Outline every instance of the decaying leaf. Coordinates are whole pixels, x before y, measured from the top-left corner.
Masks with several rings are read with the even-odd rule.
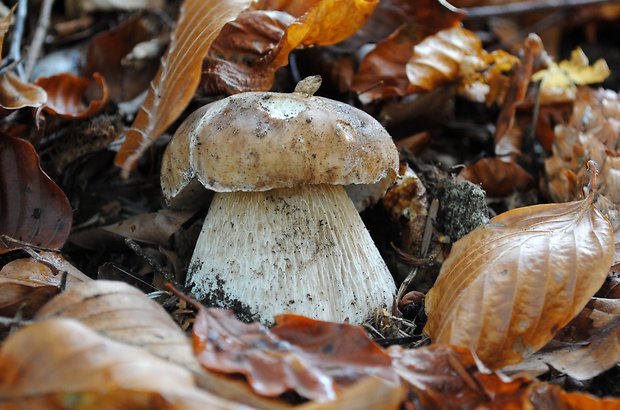
[[[72,211],[64,192],[39,168],[39,159],[33,146],[23,139],[0,135],[0,196],[1,200],[0,219],[0,234],[21,242],[19,243],[0,238],[0,254],[4,252],[31,244],[37,247],[50,248],[60,248],[66,240],[70,231],[72,220]]]
[[[91,81],[85,78],[75,76],[71,74],[65,73],[54,76],[40,78],[36,80],[36,84],[42,88],[47,92],[48,98],[44,108],[48,112],[63,118],[70,119],[83,119],[94,115],[106,105],[108,98],[108,93],[107,86],[103,77],[98,73],[93,73],[93,78],[99,90],[97,99],[93,99],[86,105],[84,101],[88,90],[91,85]]]
[[[271,88],[276,70],[288,64],[288,56],[297,46],[330,45],[341,41],[353,35],[366,21],[378,4],[378,0],[328,0],[296,1],[261,1],[254,5],[251,10],[241,13],[237,20],[226,25],[210,49],[203,67],[203,81],[207,90],[212,93],[233,93],[245,91],[267,90]]]
[[[480,184],[489,197],[503,197],[509,195],[513,192],[526,190],[533,187],[534,183],[533,177],[519,165],[514,162],[508,162],[496,157],[491,158],[483,158],[464,168],[460,173],[458,178],[468,180],[476,184]]]
[[[168,410],[211,409],[244,410],[248,407],[225,400],[196,388],[193,377],[189,370],[161,359],[142,349],[105,338],[77,321],[66,319],[50,319],[29,326],[10,336],[3,344],[0,350],[0,407],[11,409],[62,409],[71,408],[84,410],[117,409],[164,409]]]
[[[98,280],[78,285],[57,296],[39,310],[36,319],[46,319],[58,317],[76,319],[90,328],[111,339],[139,346],[164,359],[190,367],[196,367],[196,362],[191,350],[191,343],[184,333],[161,306],[150,299],[139,290],[123,282],[103,281]]]
[[[495,368],[518,362],[542,348],[565,325],[578,314],[604,281],[613,260],[614,252],[613,230],[609,222],[593,205],[595,192],[593,188],[586,199],[569,203],[540,205],[515,209],[493,218],[488,225],[478,228],[454,244],[451,253],[444,263],[436,283],[427,295],[425,304],[429,319],[424,331],[437,343],[446,343],[468,347],[474,351],[486,365]]]
[[[202,62],[214,40],[227,22],[234,19],[241,11],[249,6],[251,0],[229,0],[219,1],[185,0],[170,44],[155,78],[151,83],[151,88],[122,146],[115,159],[115,164],[122,168],[123,176],[127,176],[143,153],[180,115],[192,99],[200,81]]]
[[[164,245],[170,237],[173,234],[180,229],[181,225],[185,223],[195,213],[191,211],[186,211],[163,209],[155,213],[149,213],[138,215],[134,217],[103,228],[106,231],[114,233],[123,237],[149,243]]]
[[[194,349],[200,363],[207,369],[220,372],[245,375],[252,387],[257,393],[268,396],[276,396],[292,389],[306,398],[318,401],[334,400],[341,390],[370,375],[379,377],[398,386],[397,378],[391,367],[391,362],[388,356],[368,338],[362,328],[353,325],[318,321],[296,315],[281,315],[276,318],[277,325],[270,330],[257,323],[247,324],[238,321],[231,312],[217,309],[201,309],[194,325]]]
[[[581,48],[576,48],[571,54],[570,60],[565,60],[558,63],[551,64],[547,69],[539,71],[532,76],[532,81],[541,81],[540,94],[541,103],[546,103],[570,101],[575,101],[577,90],[577,86],[603,82],[611,73],[606,61],[602,59],[597,60],[591,67],[589,61],[585,54]]]
[[[13,317],[17,311],[21,311],[23,317],[28,318],[32,317],[36,311],[54,296],[61,291],[61,284],[70,287],[77,285],[78,280],[67,275],[65,284],[63,284],[63,274],[54,271],[44,264],[32,258],[16,259],[5,265],[0,271],[0,316]]]
[[[47,94],[44,89],[36,85],[22,81],[18,76],[8,71],[0,73],[0,107],[6,110],[15,110],[27,107],[32,107],[37,108],[45,104],[48,98]]]
[[[398,373],[409,385],[414,394],[411,404],[417,409],[448,409],[471,410],[483,408],[491,410],[498,409],[609,409],[618,408],[620,401],[613,399],[601,399],[585,394],[563,392],[558,386],[538,382],[528,378],[519,378],[512,380],[487,370],[466,348],[440,345],[434,345],[426,347],[413,349],[405,349],[395,346],[388,349]]]

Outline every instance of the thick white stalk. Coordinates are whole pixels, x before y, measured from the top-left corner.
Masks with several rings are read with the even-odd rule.
[[[312,185],[299,188],[252,192],[216,193],[199,237],[190,266],[187,283],[198,298],[206,300],[207,304],[233,308],[251,318],[267,322],[273,321],[273,316],[280,313],[296,313],[323,320],[358,323],[370,318],[376,309],[391,305],[395,289],[394,281],[356,210],[342,187],[333,185]]]

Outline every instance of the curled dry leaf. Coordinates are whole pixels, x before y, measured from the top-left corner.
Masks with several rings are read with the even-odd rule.
[[[6,110],[15,110],[27,107],[31,107],[38,108],[45,104],[48,98],[47,94],[44,89],[36,85],[22,81],[18,76],[8,71],[0,73],[0,107]]]
[[[16,259],[5,265],[0,271],[0,316],[13,317],[19,310],[26,319],[32,317],[38,309],[51,299],[55,295],[60,292],[63,279],[63,274],[54,271],[44,264],[32,258]],[[71,287],[78,283],[77,279],[67,276],[66,286]]]
[[[414,6],[411,2],[396,0],[391,1],[382,1],[378,9],[381,13],[376,17],[384,21],[383,25],[393,24],[388,37],[378,42],[374,48],[361,61],[359,70],[353,79],[352,90],[358,93],[360,101],[365,104],[383,98],[394,96],[403,96],[409,93],[409,82],[406,71],[406,66],[413,53],[413,47],[426,37],[446,28],[452,27],[462,19],[463,13],[440,2],[432,0],[417,1]],[[382,16],[390,16],[389,23],[385,23],[386,19]],[[394,19],[395,14],[400,17]]]
[[[191,372],[184,368],[161,359],[142,349],[105,338],[77,321],[66,319],[50,319],[29,326],[12,335],[5,341],[0,350],[0,407],[12,409],[57,409],[70,407],[84,410],[117,409],[164,409],[168,410],[213,409],[242,410],[248,407],[225,400],[196,388]]]
[[[245,375],[252,387],[257,393],[268,396],[276,396],[292,389],[306,398],[318,401],[334,400],[341,390],[370,375],[381,378],[398,388],[397,378],[391,367],[391,360],[381,349],[368,338],[362,328],[352,325],[319,321],[296,315],[281,315],[276,318],[277,325],[270,330],[257,323],[247,324],[238,321],[231,312],[217,309],[201,309],[194,325],[194,349],[200,363],[207,369],[220,372]]]
[[[97,332],[114,340],[139,346],[160,357],[190,367],[197,367],[196,362],[191,350],[191,343],[184,333],[161,306],[150,299],[139,290],[123,282],[103,281],[92,281],[74,287],[57,296],[39,310],[36,319],[47,319],[56,317],[76,319]]]
[[[37,247],[50,248],[59,248],[65,243],[70,231],[72,220],[72,210],[64,193],[41,169],[39,165],[39,159],[33,146],[23,139],[0,135],[0,198],[2,199],[0,211],[0,235],[5,235],[20,243],[0,238],[0,254],[10,250],[20,248],[31,244]]]
[[[163,58],[158,72],[151,84],[151,88],[115,159],[115,164],[122,168],[123,176],[127,177],[145,150],[174,122],[187,106],[193,97],[201,77],[202,62],[215,38],[226,23],[236,17],[241,11],[249,6],[252,0],[226,0],[220,1],[186,0],[183,5],[166,54]]]
[[[212,93],[233,93],[245,91],[267,90],[271,88],[276,70],[288,64],[288,56],[296,48],[301,46],[328,45],[339,42],[353,35],[367,20],[378,4],[378,0],[351,0],[279,1],[260,1],[252,7],[253,10],[244,12],[233,22],[227,24],[210,49],[203,67],[203,81],[207,90]]]
[[[614,252],[613,231],[609,221],[593,206],[594,190],[585,200],[567,203],[539,205],[515,209],[493,218],[488,225],[478,228],[454,244],[451,253],[444,263],[437,281],[426,297],[428,320],[425,331],[437,343],[446,343],[468,347],[474,351],[484,363],[493,368],[515,363],[539,350],[580,311],[603,283],[613,260]]]
[[[459,175],[459,179],[464,179],[476,184],[480,184],[489,197],[503,197],[509,195],[515,191],[522,191],[532,188],[534,184],[534,180],[532,176],[519,165],[514,162],[508,162],[496,157],[491,158],[483,158],[464,168]]]
[[[405,349],[395,346],[388,349],[398,373],[409,385],[414,394],[413,405],[420,409],[448,409],[471,410],[483,408],[491,410],[512,409],[608,409],[618,408],[620,400],[608,399],[599,399],[590,395],[564,392],[558,387],[526,378],[519,378],[512,380],[487,370],[466,348],[440,345],[435,345],[416,349]]]
[[[67,73],[63,73],[55,76],[36,79],[36,84],[44,89],[48,95],[48,99],[44,107],[45,111],[63,118],[70,119],[83,119],[94,115],[106,105],[108,98],[108,90],[104,79],[99,73],[93,73],[93,78],[98,88],[99,97],[90,101],[87,106],[84,102],[92,82],[85,78],[75,76]]]

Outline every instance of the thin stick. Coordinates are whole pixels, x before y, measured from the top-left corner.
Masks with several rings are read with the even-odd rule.
[[[35,64],[39,57],[50,23],[51,10],[55,0],[43,0],[36,30],[26,58],[24,74],[26,79],[29,79]]]
[[[35,322],[31,320],[26,320],[17,318],[1,317],[0,315],[0,325],[10,326],[17,325],[27,325],[32,324]]]
[[[591,5],[606,4],[617,2],[620,0],[531,0],[504,4],[500,5],[475,7],[462,9],[467,13],[465,19],[479,19],[496,16],[505,16],[535,12],[553,9],[561,9],[579,7]]]
[[[19,0],[13,34],[11,41],[8,59],[9,62],[19,62],[21,59],[21,45],[27,12],[27,4],[28,0]],[[17,64],[16,70],[19,77],[24,81],[24,71],[23,66],[21,64]]]
[[[153,268],[155,272],[159,274],[166,280],[172,283],[176,287],[181,287],[174,278],[172,274],[168,271],[156,260],[153,257],[143,250],[141,246],[133,240],[129,238],[125,238],[124,242],[134,253],[146,261],[149,266]]]

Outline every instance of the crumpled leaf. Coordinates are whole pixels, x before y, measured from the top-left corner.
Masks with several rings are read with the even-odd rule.
[[[32,258],[16,259],[5,265],[0,271],[0,316],[13,317],[17,311],[21,311],[23,318],[31,318],[36,311],[60,291],[63,278],[62,274],[54,271],[44,264]],[[65,286],[70,288],[80,282],[75,277],[68,275]]]
[[[39,159],[33,146],[23,139],[0,135],[0,235],[4,235],[23,243],[18,243],[0,238],[0,254],[10,250],[20,248],[29,244],[45,248],[60,248],[66,240],[70,231],[72,220],[72,210],[64,193],[39,167]]]
[[[367,104],[376,100],[393,96],[403,96],[408,94],[409,81],[406,72],[406,65],[413,54],[413,47],[425,38],[439,31],[456,25],[461,20],[463,13],[456,9],[450,8],[444,3],[433,0],[418,1],[414,3],[400,0],[384,1],[377,10],[388,16],[399,15],[399,18],[388,20],[393,24],[390,35],[377,43],[373,49],[365,55],[355,76],[351,87],[353,91],[357,92],[361,102]]]
[[[71,119],[83,119],[92,116],[104,107],[108,100],[108,90],[104,78],[98,73],[93,73],[93,78],[99,89],[100,98],[92,99],[87,106],[84,102],[88,90],[91,85],[91,81],[85,78],[75,76],[67,73],[64,73],[50,77],[43,77],[36,80],[36,85],[40,86],[47,92],[48,98],[44,108],[48,112],[62,118]]]
[[[288,64],[288,56],[296,47],[334,44],[351,36],[365,23],[379,2],[375,0],[320,0],[308,1],[291,0],[287,1],[262,1],[253,6],[253,10],[241,13],[237,20],[226,25],[210,49],[203,67],[203,84],[209,93],[234,93],[246,91],[267,90],[271,88],[276,70]]]
[[[36,85],[22,81],[18,76],[9,71],[0,73],[0,107],[6,110],[15,110],[27,107],[39,108],[47,102],[48,98],[47,94],[44,89]]]
[[[519,165],[514,162],[508,162],[496,157],[491,158],[483,158],[465,167],[459,174],[459,179],[464,179],[476,184],[480,184],[489,197],[503,197],[509,195],[515,191],[521,191],[529,189],[534,186],[534,180],[532,176]]]
[[[409,385],[414,394],[411,405],[418,409],[448,409],[471,410],[484,408],[489,410],[522,409],[607,409],[619,408],[620,399],[601,399],[585,394],[563,392],[558,386],[538,382],[528,378],[518,378],[510,380],[500,374],[494,373],[486,369],[466,348],[441,345],[433,345],[415,349],[406,349],[396,346],[391,347],[387,350],[393,360],[394,366],[399,374]]]
[[[493,218],[489,224],[478,228],[455,243],[433,288],[428,292],[425,303],[429,320],[424,330],[435,342],[466,346],[473,350],[487,366],[495,368],[518,362],[542,348],[564,326],[577,315],[602,284],[612,263],[614,254],[613,230],[609,222],[593,205],[595,190],[591,191],[586,199],[568,203],[539,205],[515,209]]]
[[[606,61],[602,59],[597,60],[593,65],[589,66],[589,61],[582,49],[579,47],[572,51],[570,60],[564,60],[559,63],[553,63],[546,69],[539,71],[532,76],[532,81],[541,81],[540,92],[540,99],[541,103],[575,101],[578,85],[585,85],[603,82],[611,73]]]
[[[189,339],[163,308],[137,289],[123,282],[105,281],[97,280],[75,286],[58,295],[37,312],[36,319],[48,319],[58,317],[76,319],[90,328],[111,339],[141,347],[162,358],[190,367],[196,367],[196,361],[192,353]]]
[[[215,38],[226,23],[236,17],[241,11],[249,6],[252,0],[227,0],[219,1],[185,0],[167,51],[162,60],[158,73],[153,81],[146,99],[136,117],[115,159],[115,164],[121,168],[123,176],[127,177],[143,153],[180,115],[192,99],[200,81],[202,62]]]
[[[248,407],[225,400],[196,388],[191,372],[182,367],[163,360],[142,349],[105,338],[77,321],[66,319],[50,319],[26,327],[11,336],[4,342],[0,351],[0,407],[14,409],[51,409],[78,408],[82,410],[121,409],[164,409],[168,410],[211,409],[244,410]]]
[[[194,351],[200,363],[207,369],[220,372],[245,375],[255,392],[268,396],[276,396],[292,389],[306,398],[318,401],[334,400],[342,389],[371,374],[398,385],[397,378],[391,367],[390,358],[368,338],[362,328],[353,325],[318,321],[301,316],[288,314],[276,317],[276,326],[270,330],[257,323],[247,324],[238,321],[230,311],[215,309],[201,309],[194,325]]]

